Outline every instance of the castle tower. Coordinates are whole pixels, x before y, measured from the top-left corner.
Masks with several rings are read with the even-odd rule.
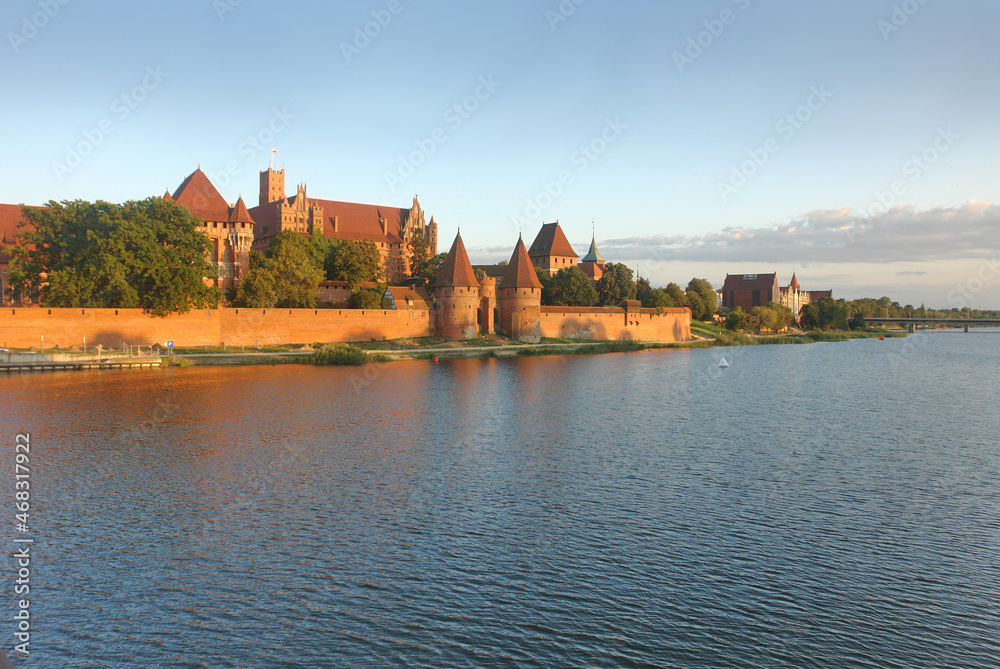
[[[499,285],[499,295],[498,302],[500,318],[497,329],[500,333],[522,342],[537,343],[541,338],[540,317],[540,307],[542,286],[522,239],[519,237],[506,272]]]
[[[259,205],[262,206],[271,202],[279,201],[285,199],[285,169],[277,170],[271,168],[260,172],[260,180]]]
[[[592,242],[589,251],[579,262],[579,267],[589,278],[592,286],[596,284],[602,277],[605,260],[598,250],[596,243],[596,235],[592,237]]]
[[[480,283],[476,278],[466,249],[459,232],[451,249],[439,270],[434,289],[436,317],[436,331],[439,336],[452,339],[474,339],[477,335],[477,325],[480,302]]]
[[[231,274],[235,280],[241,280],[249,269],[249,254],[254,237],[254,223],[243,200],[241,195],[231,212],[227,222],[228,240],[228,247],[231,252],[231,259],[232,263]]]
[[[482,287],[480,292],[479,311],[479,325],[480,333],[485,334],[494,334],[496,330],[495,316],[497,304],[496,291],[496,278],[485,276],[481,281]]]

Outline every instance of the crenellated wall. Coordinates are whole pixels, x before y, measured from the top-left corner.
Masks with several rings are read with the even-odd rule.
[[[0,346],[15,348],[40,348],[44,334],[44,346],[66,348],[88,346],[119,347],[123,344],[138,345],[164,344],[172,340],[177,347],[206,346],[248,346],[342,341],[347,342],[434,336],[437,332],[436,310],[262,309],[225,309],[197,310],[164,318],[151,317],[136,309],[61,309],[0,308]],[[690,338],[690,312],[686,309],[646,309],[542,307],[540,311],[540,336],[595,340],[633,339],[656,342],[684,341]],[[474,325],[476,318],[476,304],[469,302],[470,323]]]
[[[87,346],[119,347],[123,344],[140,345],[164,344],[171,340],[177,347],[194,346],[244,346],[343,341],[362,341],[430,336],[434,334],[434,310],[242,309],[197,310],[164,318],[151,317],[136,309],[81,309],[3,308],[0,312],[0,346],[18,348],[41,347],[44,334],[44,346],[66,348]]]
[[[541,333],[543,337],[597,340],[631,339],[641,341],[665,343],[690,340],[691,311],[685,308],[649,309],[628,310],[612,307],[541,307]]]

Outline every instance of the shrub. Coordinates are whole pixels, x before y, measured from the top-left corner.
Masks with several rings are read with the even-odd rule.
[[[325,345],[312,353],[308,359],[309,363],[315,365],[363,365],[366,361],[366,354],[360,349],[346,345],[338,344],[336,345]]]

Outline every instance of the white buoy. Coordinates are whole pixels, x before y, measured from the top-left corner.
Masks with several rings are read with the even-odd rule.
[[[722,368],[728,368],[730,365],[728,361],[723,357],[719,363],[719,367]]]

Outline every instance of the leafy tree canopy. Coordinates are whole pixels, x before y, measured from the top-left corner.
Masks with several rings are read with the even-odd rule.
[[[555,306],[572,306],[587,307],[594,306],[599,299],[596,290],[592,287],[589,279],[585,273],[576,266],[560,269],[548,282],[548,301],[546,301],[546,288],[543,282],[543,304]]]
[[[600,306],[620,306],[624,301],[635,299],[636,293],[636,287],[633,277],[633,272],[627,265],[619,263],[607,263],[604,268],[603,276],[597,283],[596,290],[598,294]]]
[[[693,278],[688,284],[687,289],[688,298],[692,303],[692,317],[698,320],[709,321],[716,312],[717,295],[711,283],[704,279]],[[698,300],[692,296],[697,295]]]
[[[361,287],[354,290],[349,297],[347,303],[349,309],[380,309],[386,290],[385,286],[380,284],[378,287]]]
[[[425,260],[414,267],[412,271],[412,277],[423,279],[425,287],[432,288],[437,279],[438,272],[447,257],[447,253],[440,253]]]
[[[79,201],[49,202],[46,209],[21,208],[25,223],[19,231],[19,245],[13,249],[8,280],[15,289],[38,294],[41,305],[52,307],[140,308],[157,316],[186,312],[193,308],[215,307],[221,297],[219,289],[206,285],[205,278],[214,278],[214,269],[206,259],[211,245],[188,210],[172,202],[154,197],[120,204]]]
[[[248,271],[237,285],[235,289],[235,294],[232,300],[234,306],[239,307],[267,309],[276,305],[279,296],[277,274],[277,265],[275,261],[266,257],[258,251],[250,251]]]
[[[276,306],[292,308],[312,308],[316,307],[317,287],[324,277],[317,247],[312,241],[291,230],[284,230],[273,239],[265,252],[265,258],[270,262],[263,265],[261,270],[272,273],[276,284],[277,298]]]
[[[330,280],[347,282],[349,287],[353,288],[362,283],[381,281],[384,277],[384,273],[381,253],[373,241],[368,240],[360,241],[352,241],[348,240],[329,247],[325,260],[326,277]]]

